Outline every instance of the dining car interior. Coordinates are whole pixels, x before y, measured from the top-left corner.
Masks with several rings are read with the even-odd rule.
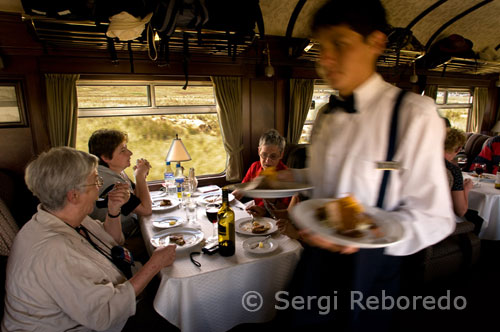
[[[285,168],[302,169],[308,168],[308,154],[317,116],[338,91],[330,87],[320,64],[322,47],[311,33],[311,17],[327,0],[170,0],[71,0],[0,0],[0,211],[1,287],[0,322],[7,314],[6,279],[16,278],[6,273],[10,250],[17,233],[36,213],[40,200],[25,185],[26,167],[42,153],[63,145],[89,153],[92,135],[102,128],[124,132],[128,164],[119,170],[132,180],[141,167],[147,167],[146,181],[152,207],[144,214],[137,209],[137,227],[128,243],[143,247],[144,264],[158,247],[177,242],[176,261],[155,275],[156,287],[140,300],[151,302],[143,322],[125,326],[124,331],[222,331],[277,330],[281,327],[278,292],[287,288],[302,251],[302,242],[277,227],[274,205],[266,200],[279,198],[261,189],[259,196],[241,182],[255,162],[274,160]],[[438,305],[396,310],[391,331],[492,330],[496,324],[500,286],[500,175],[495,176],[499,164],[482,168],[485,150],[490,151],[500,130],[500,0],[381,0],[387,16],[386,46],[375,66],[384,80],[401,89],[432,98],[444,125],[460,130],[465,138],[451,161],[459,167],[465,180],[473,183],[468,194],[466,214],[457,218],[455,230],[446,238],[401,259],[401,297],[437,299]],[[236,230],[234,256],[223,257],[229,252],[221,238],[222,209],[230,207]],[[256,230],[254,217],[246,212],[252,204],[258,205],[260,197],[269,223]],[[241,295],[250,289],[268,301],[256,310],[245,307]],[[310,200],[311,186],[286,191],[301,201],[298,206]],[[286,143],[284,148],[262,142],[272,128]],[[103,163],[113,160],[99,155],[99,169]],[[252,235],[274,235],[260,241]],[[248,196],[237,194],[246,187]]]

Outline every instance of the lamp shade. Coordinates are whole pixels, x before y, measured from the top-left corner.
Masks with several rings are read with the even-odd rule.
[[[497,121],[495,125],[492,129],[491,131],[495,133],[500,133],[500,120],[498,121]]]
[[[181,139],[179,139],[177,134],[176,133],[176,138],[172,141],[171,145],[166,157],[166,161],[182,162],[191,160],[191,158]]]

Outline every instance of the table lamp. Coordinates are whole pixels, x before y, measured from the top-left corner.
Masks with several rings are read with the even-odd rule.
[[[181,139],[179,139],[177,133],[175,138],[172,142],[169,150],[166,157],[166,161],[177,162],[189,161],[192,159],[191,158],[187,150],[183,144]]]
[[[498,121],[497,121],[495,125],[491,130],[494,134],[496,134],[500,133],[500,120]]]

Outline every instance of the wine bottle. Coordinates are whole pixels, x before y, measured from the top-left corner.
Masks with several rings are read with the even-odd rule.
[[[219,251],[222,256],[230,256],[234,255],[235,251],[235,216],[234,211],[230,208],[228,200],[228,189],[222,189],[222,205],[217,214],[218,224],[218,233]]]

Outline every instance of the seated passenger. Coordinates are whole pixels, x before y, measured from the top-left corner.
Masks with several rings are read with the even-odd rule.
[[[27,167],[25,178],[28,187],[41,202],[35,215],[18,233],[11,249],[7,267],[5,308],[1,331],[68,331],[107,330],[120,331],[129,317],[136,313],[136,297],[162,268],[171,265],[175,259],[175,245],[157,249],[143,267],[127,280],[131,267],[127,260],[117,258],[111,253],[124,248],[117,246],[124,241],[119,217],[106,217],[103,223],[87,216],[93,209],[102,181],[97,172],[98,159],[93,155],[67,147],[59,147],[43,153]],[[130,193],[127,185],[119,184],[108,194],[107,208],[110,214],[117,215],[124,203],[128,201]]]
[[[463,179],[462,173],[460,169],[453,161],[455,157],[465,143],[466,138],[463,132],[457,129],[451,128],[447,128],[447,132],[445,142],[445,149],[444,153],[447,172],[450,185],[454,211],[457,216],[461,217],[468,211],[468,194],[473,185],[472,179]]]
[[[271,129],[262,135],[259,140],[258,155],[259,153],[260,160],[255,162],[251,165],[241,183],[249,182],[259,176],[262,171],[271,167],[275,167],[277,171],[287,169],[287,167],[281,160],[283,156],[286,143],[285,139],[275,129]],[[298,200],[298,196],[293,196],[292,198],[288,197],[279,199],[267,200],[274,209],[283,210],[293,206]],[[266,215],[265,205],[263,200],[255,197],[255,205],[248,208],[248,211],[253,214],[258,216],[262,216]],[[236,190],[232,192],[236,199],[240,199],[244,196],[240,191]]]
[[[146,216],[152,214],[152,204],[150,195],[146,180],[148,174],[151,167],[149,163],[146,159],[137,159],[134,169],[135,183],[131,181],[125,173],[124,170],[131,165],[130,159],[133,153],[127,147],[128,137],[126,133],[117,130],[101,129],[94,132],[91,136],[88,143],[89,152],[99,158],[99,162],[98,171],[104,182],[103,186],[99,190],[99,196],[104,199],[103,203],[98,201],[93,212],[89,215],[93,218],[104,221],[108,212],[105,202],[105,196],[113,188],[116,183],[127,183],[131,192],[129,201],[123,206],[120,212],[121,216],[122,229],[126,239],[137,233],[138,229],[137,215]]]
[[[473,171],[476,164],[485,164],[486,168],[485,172],[493,174],[496,174],[498,170],[500,161],[500,136],[496,136],[485,145],[480,153],[474,160],[471,166],[471,170]]]

